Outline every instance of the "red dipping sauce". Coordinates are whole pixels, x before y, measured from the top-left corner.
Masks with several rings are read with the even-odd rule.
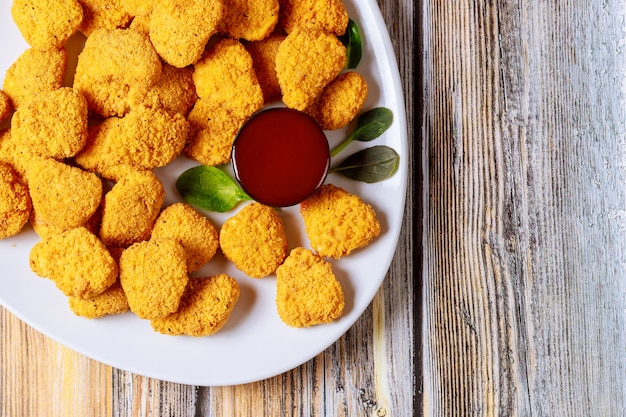
[[[246,193],[255,200],[268,206],[283,207],[294,205],[299,203],[311,195],[324,182],[330,163],[329,146],[324,132],[312,118],[306,114],[296,110],[285,108],[271,108],[255,114],[242,126],[233,145],[232,159],[235,176]]]

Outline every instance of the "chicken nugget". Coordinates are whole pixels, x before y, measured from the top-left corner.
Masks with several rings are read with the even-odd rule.
[[[11,11],[12,16],[23,37],[31,47],[42,50],[62,47],[70,36],[77,32],[83,20],[83,8],[77,0],[13,0]]]
[[[266,38],[272,33],[278,21],[279,15],[279,0],[260,0],[255,1],[243,0],[230,0],[227,5],[221,26],[222,30],[232,38],[237,39],[244,39],[250,41],[258,41]]]
[[[164,61],[176,67],[181,68],[195,63],[201,56],[210,37],[217,32],[218,25],[223,16],[224,6],[221,0],[160,0],[152,10],[150,25],[150,38],[156,50]]]
[[[160,0],[123,0],[123,6],[126,12],[132,16],[136,17],[139,16],[145,16],[150,14],[156,5]]]
[[[149,37],[150,27],[151,14],[144,14],[146,15],[141,15],[134,17],[129,27],[129,28],[145,35]]]
[[[288,107],[303,111],[309,107],[330,81],[337,77],[344,67],[346,62],[346,51],[344,46],[337,37],[318,30],[310,30],[296,29],[288,35],[279,47],[276,59],[276,70],[284,103]]]
[[[29,195],[27,187],[12,166],[5,163],[0,162],[0,240],[18,234],[28,221],[32,207],[31,199]]]
[[[354,250],[368,245],[372,240],[380,234],[380,226],[373,208],[362,201],[359,197],[331,184],[325,184],[310,197],[301,203],[300,212],[304,221],[305,229],[312,248],[322,257],[331,257],[336,259],[349,254]]]
[[[74,80],[74,88],[86,97],[90,110],[105,117],[116,116],[122,116],[142,102],[150,86],[159,80],[162,70],[161,62],[158,55],[145,35],[130,29],[118,29],[110,30],[98,29],[87,38],[84,48],[79,55]]]
[[[211,260],[217,251],[219,243],[218,232],[212,223],[204,216],[199,213],[192,207],[185,203],[175,203],[165,208],[159,215],[153,228],[151,238],[171,238],[177,240],[185,249],[187,260],[188,273],[194,272]]]
[[[186,117],[189,113],[197,100],[197,96],[192,76],[193,71],[193,67],[177,68],[167,64],[162,65],[162,74],[158,81],[151,87],[144,100],[143,105],[154,108],[161,107],[171,113],[179,113]]]
[[[273,208],[257,203],[250,203],[233,216],[226,220],[220,230],[219,243],[225,257],[232,262],[237,268],[253,278],[262,278],[275,272],[277,267],[282,263],[285,258],[287,249],[287,240],[281,220]]]
[[[280,45],[285,38],[285,35],[277,34],[273,34],[263,40],[246,44],[246,48],[252,57],[254,69],[263,94],[265,103],[269,103],[276,100],[280,99],[281,93],[280,87],[276,73],[276,56]]]
[[[83,298],[74,296],[68,297],[69,306],[71,311],[78,316],[84,317],[90,319],[103,317],[103,316],[123,313],[129,310],[128,300],[118,280],[102,293],[91,298]]]
[[[112,246],[128,247],[134,243],[149,239],[155,222],[164,201],[165,193],[163,186],[158,177],[149,171],[138,172],[128,174],[116,183],[110,191],[106,193],[102,205],[102,217],[100,231],[100,236],[105,245]]]
[[[34,158],[27,165],[26,177],[34,209],[43,223],[62,230],[66,230],[84,225],[87,221],[96,211],[102,198],[103,189],[101,179],[94,174],[52,159]]]
[[[25,178],[28,164],[33,157],[24,145],[15,139],[11,133],[11,129],[6,129],[0,132],[0,161],[10,165],[16,170],[20,177]]]
[[[342,0],[280,0],[280,18],[279,23],[288,34],[298,28],[310,28],[323,30],[325,32],[339,36],[344,34],[348,24],[349,18],[346,8]]]
[[[63,233],[65,229],[58,227],[53,224],[45,223],[47,222],[37,215],[37,212],[33,209],[30,216],[29,221],[35,232],[40,238],[45,239],[55,234]],[[98,236],[99,232],[101,219],[101,211],[99,206],[95,213],[81,226]]]
[[[184,147],[189,133],[189,123],[180,113],[172,114],[161,107],[140,106],[121,118],[110,118],[98,125],[92,126],[89,130],[87,144],[75,159],[78,164],[87,170],[95,172],[108,179],[118,179],[131,171],[148,170],[167,165],[179,155]]]
[[[53,280],[59,289],[67,296],[75,296],[83,298],[92,298],[103,292],[116,281],[118,274],[118,266],[102,242],[92,233],[82,227],[78,227],[59,234],[54,235],[35,244],[30,253],[30,265],[33,272],[40,276]]]
[[[240,289],[237,281],[225,274],[221,274],[216,276],[205,278],[190,279],[177,311],[165,317],[152,320],[151,324],[154,330],[160,333],[171,335],[207,336],[215,333],[222,328],[228,319],[239,297]]]
[[[6,73],[3,86],[5,92],[10,98],[15,109],[19,108],[21,104],[27,101],[35,99],[43,92],[51,91],[61,87],[67,63],[67,54],[65,49],[60,49],[38,50],[31,48],[24,51],[9,68]]]
[[[279,316],[284,323],[293,327],[308,327],[319,324],[332,322],[343,314],[345,304],[343,290],[339,282],[334,275],[331,264],[309,250],[299,247],[292,250],[281,266],[277,268],[276,293],[276,305]]]
[[[122,252],[119,263],[121,285],[127,297],[130,308],[138,317],[150,320],[167,316],[178,310],[180,301],[189,280],[183,247],[173,239],[154,239],[149,241],[139,242],[134,244]]]
[[[38,99],[26,102],[15,114],[12,120],[12,134],[16,140],[22,142],[30,152],[42,156],[57,159],[69,158],[77,154],[85,145],[87,139],[88,123],[88,115],[87,102],[81,94],[68,87],[63,87],[53,91],[42,93]]]
[[[80,30],[84,35],[89,36],[98,29],[105,29],[107,30],[125,28],[129,25],[132,17],[125,9],[124,4],[125,0],[78,0],[83,8],[84,15]]]
[[[367,81],[359,73],[350,71],[340,74],[337,78],[327,85],[311,106],[306,112],[311,115],[324,130],[333,130],[342,128],[349,124],[359,113],[367,97],[368,91]]]
[[[13,110],[12,104],[10,99],[9,97],[4,91],[0,90],[0,123],[4,121],[6,119],[12,114]]]

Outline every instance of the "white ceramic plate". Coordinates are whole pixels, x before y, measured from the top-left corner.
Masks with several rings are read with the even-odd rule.
[[[334,270],[344,289],[347,302],[343,316],[333,323],[305,329],[290,328],[281,322],[275,308],[275,278],[253,279],[243,275],[219,255],[201,270],[202,274],[227,273],[237,279],[241,288],[241,296],[227,324],[215,335],[200,338],[166,336],[153,332],[149,322],[129,313],[92,320],[77,317],[69,310],[66,297],[57,289],[52,281],[38,277],[30,271],[28,260],[30,249],[39,239],[29,226],[18,236],[0,241],[0,303],[25,322],[51,338],[89,357],[114,367],[153,378],[188,384],[209,386],[241,384],[268,378],[297,367],[320,353],[346,332],[369,305],[385,277],[394,254],[401,226],[404,206],[407,172],[407,136],[402,92],[395,58],[384,22],[375,0],[345,0],[350,17],[359,24],[363,40],[364,56],[357,70],[369,81],[369,95],[364,109],[383,106],[393,110],[394,122],[388,131],[374,142],[352,144],[339,155],[336,162],[361,148],[381,144],[394,148],[401,156],[400,169],[391,179],[375,184],[358,183],[333,174],[328,177],[327,181],[359,195],[375,208],[382,227],[381,234],[371,245],[333,263]],[[0,84],[4,79],[5,71],[27,47],[11,18],[9,0],[0,3]],[[297,246],[309,247],[297,206],[279,211],[287,230],[290,249]],[[168,166],[157,171],[167,191],[166,205],[180,200],[174,185],[179,172],[196,164],[181,157]],[[205,213],[218,228],[232,212],[224,215]],[[347,134],[345,130],[327,135],[332,146]]]

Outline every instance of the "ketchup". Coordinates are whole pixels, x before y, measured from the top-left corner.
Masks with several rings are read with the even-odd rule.
[[[311,195],[324,182],[330,163],[329,146],[324,132],[310,116],[297,110],[285,108],[272,108],[256,113],[242,126],[233,145],[232,159],[235,176],[246,193],[255,200],[268,206],[283,207],[297,204]]]

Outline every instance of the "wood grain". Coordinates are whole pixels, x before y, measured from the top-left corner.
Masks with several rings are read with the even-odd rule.
[[[626,142],[624,86],[624,6],[618,1],[599,2],[463,1],[427,1],[423,3],[424,93],[422,129],[427,153],[424,229],[425,270],[423,293],[425,397],[423,414],[435,416],[539,416],[626,415],[626,304],[625,237],[626,179],[624,156]]]

